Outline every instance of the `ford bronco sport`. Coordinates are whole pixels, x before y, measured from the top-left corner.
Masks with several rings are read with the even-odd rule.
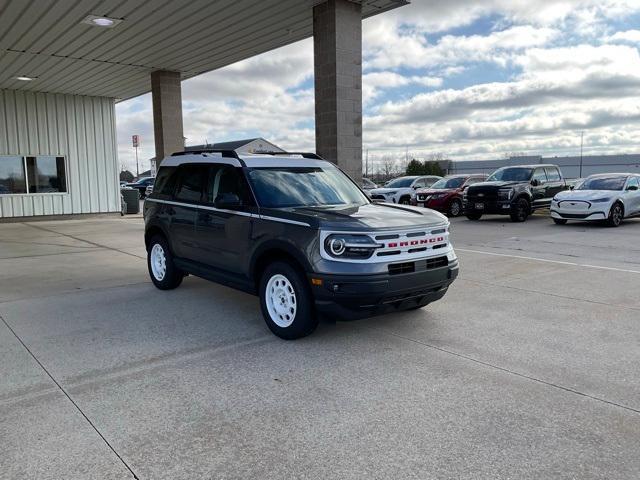
[[[263,315],[270,330],[280,338],[293,339],[310,334],[317,326],[319,313],[342,319],[360,318],[387,311],[417,309],[443,297],[458,273],[458,261],[449,239],[449,224],[445,216],[434,211],[397,205],[372,203],[358,186],[336,166],[314,154],[238,155],[235,151],[208,150],[174,154],[161,162],[153,191],[144,204],[145,237],[151,281],[160,289],[173,289],[180,285],[185,275],[190,274],[258,295]]]

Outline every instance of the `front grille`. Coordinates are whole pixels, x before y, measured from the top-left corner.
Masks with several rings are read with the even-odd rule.
[[[584,219],[588,217],[594,213],[600,213],[598,212],[589,212],[591,213],[583,214],[559,213],[563,218],[576,219]]]
[[[476,201],[480,202],[485,201],[496,201],[498,198],[498,189],[491,187],[482,187],[478,186],[476,187],[470,187],[467,191],[467,197],[468,201]]]
[[[398,274],[415,272],[415,262],[404,262],[406,263],[393,264],[389,265],[388,268],[389,274],[393,275]]]
[[[427,258],[426,265],[427,270],[448,266],[448,260],[447,256],[441,256],[443,257],[439,257],[428,259]]]

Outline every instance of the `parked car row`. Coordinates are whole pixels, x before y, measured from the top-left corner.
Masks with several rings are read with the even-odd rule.
[[[376,188],[369,190],[369,195],[372,200],[381,200],[387,202],[408,205],[410,205],[415,197],[417,190],[431,186],[443,177],[428,175],[430,176],[405,176],[394,179],[386,183],[384,187],[380,188]]]
[[[536,210],[549,208],[551,217],[556,224],[566,224],[569,220],[592,221],[603,221],[612,226],[618,226],[624,218],[640,216],[640,175],[628,173],[597,174],[584,179],[565,180],[558,166],[536,164],[504,167],[497,170],[489,176],[479,174],[451,175],[441,179],[427,189],[418,189],[410,202],[415,205],[433,209],[454,217],[464,213],[469,220],[480,220],[484,214],[509,215],[513,222],[523,222]]]

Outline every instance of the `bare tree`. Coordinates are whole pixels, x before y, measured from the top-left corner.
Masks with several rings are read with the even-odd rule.
[[[381,173],[385,180],[387,180],[397,175],[398,169],[398,165],[396,159],[392,155],[386,154],[381,159]]]

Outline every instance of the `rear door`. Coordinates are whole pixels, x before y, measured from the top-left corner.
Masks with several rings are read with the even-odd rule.
[[[640,189],[634,190],[630,189],[630,187],[635,187],[640,188],[640,181],[639,177],[631,176],[627,182],[625,194],[625,206],[628,210],[627,215],[636,215],[640,214]]]
[[[173,253],[178,257],[193,260],[197,253],[196,239],[195,235],[197,207],[202,202],[204,182],[207,167],[200,165],[190,164],[179,166],[177,181],[173,201],[166,207],[171,218],[170,227],[171,244],[173,249]]]
[[[223,164],[217,164],[208,167],[204,202],[198,211],[196,225],[198,249],[197,261],[212,267],[234,273],[243,273],[246,262],[246,255],[250,248],[250,240],[253,222],[252,215],[257,214],[257,210],[242,170],[235,166]],[[240,206],[234,207],[216,208],[216,200],[224,193],[237,195],[241,202]]]
[[[533,199],[533,207],[537,208],[545,205],[547,198],[547,178],[544,167],[539,167],[534,169],[534,172],[532,178],[532,185],[531,187]],[[535,179],[537,184],[533,185]],[[550,198],[549,201],[550,204]]]
[[[547,180],[548,180],[546,192],[547,198],[550,202],[553,197],[558,193],[565,189],[565,184],[559,171],[557,167],[545,167],[545,171],[547,176]]]

